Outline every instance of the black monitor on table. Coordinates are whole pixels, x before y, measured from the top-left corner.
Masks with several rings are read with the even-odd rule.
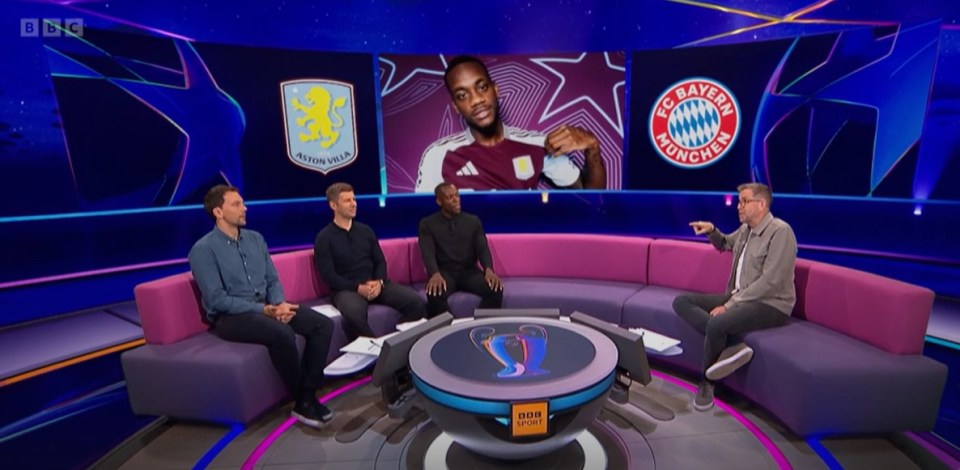
[[[383,400],[389,405],[400,399],[409,390],[413,388],[409,375],[409,354],[412,347],[421,337],[439,328],[450,325],[454,317],[449,313],[443,313],[421,324],[393,336],[385,340],[372,374],[372,381],[373,385],[380,387]]]
[[[596,329],[612,340],[618,349],[618,363],[617,367],[618,373],[626,376],[633,381],[637,381],[644,385],[650,384],[652,378],[642,336],[612,324],[580,312],[575,312],[570,316],[571,322],[581,324]]]
[[[520,316],[559,319],[560,315],[560,308],[512,308],[490,309],[477,308],[474,312],[475,319],[502,317],[516,317]]]

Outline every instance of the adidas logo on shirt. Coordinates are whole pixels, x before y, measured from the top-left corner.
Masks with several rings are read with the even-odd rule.
[[[472,161],[468,161],[466,165],[465,165],[459,170],[456,173],[457,176],[475,176],[479,175],[478,171],[473,164]]]

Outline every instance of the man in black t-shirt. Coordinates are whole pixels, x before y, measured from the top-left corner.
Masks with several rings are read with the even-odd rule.
[[[409,287],[391,282],[387,277],[386,261],[374,232],[368,225],[355,221],[357,206],[353,188],[348,183],[335,183],[326,190],[327,200],[334,214],[333,221],[317,234],[314,247],[315,265],[321,277],[333,293],[333,303],[340,311],[345,321],[344,326],[348,336],[376,336],[369,324],[367,311],[369,303],[376,303],[392,307],[401,313],[400,322],[417,320],[424,316],[425,306],[420,297]]]
[[[448,296],[459,289],[481,296],[480,308],[501,308],[503,291],[501,280],[494,271],[492,258],[481,221],[477,216],[461,212],[459,193],[457,187],[451,183],[440,183],[435,190],[436,200],[440,208],[438,212],[421,220],[418,232],[418,241],[428,278],[426,289],[427,297],[427,316],[432,317],[449,310]],[[478,261],[483,270],[478,269]]]

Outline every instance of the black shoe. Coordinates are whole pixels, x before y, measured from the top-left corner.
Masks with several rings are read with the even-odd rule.
[[[321,428],[332,420],[334,416],[333,412],[323,405],[315,401],[300,402],[296,405],[290,415],[295,418],[300,422],[307,426],[315,428]]]
[[[324,424],[328,423],[333,420],[335,415],[334,412],[321,403],[314,400],[313,404],[315,408],[316,412],[320,419]]]

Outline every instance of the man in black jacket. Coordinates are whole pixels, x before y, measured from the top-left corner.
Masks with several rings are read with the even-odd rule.
[[[480,308],[501,308],[503,295],[501,279],[494,271],[492,258],[482,223],[477,216],[461,212],[459,192],[455,184],[443,182],[435,188],[436,201],[441,210],[421,220],[418,232],[418,241],[428,278],[426,289],[427,297],[427,316],[432,317],[449,310],[447,299],[452,293],[461,290],[481,296]],[[483,270],[478,269],[478,261]]]
[[[423,318],[425,306],[420,297],[409,287],[391,282],[387,277],[386,261],[374,232],[368,225],[355,221],[357,206],[353,187],[346,183],[334,183],[326,191],[327,200],[334,214],[333,221],[317,234],[314,247],[315,265],[321,277],[333,293],[333,303],[340,311],[345,321],[345,332],[352,337],[361,336],[376,337],[369,324],[367,311],[369,303],[377,303],[394,308],[401,313],[400,323]]]

